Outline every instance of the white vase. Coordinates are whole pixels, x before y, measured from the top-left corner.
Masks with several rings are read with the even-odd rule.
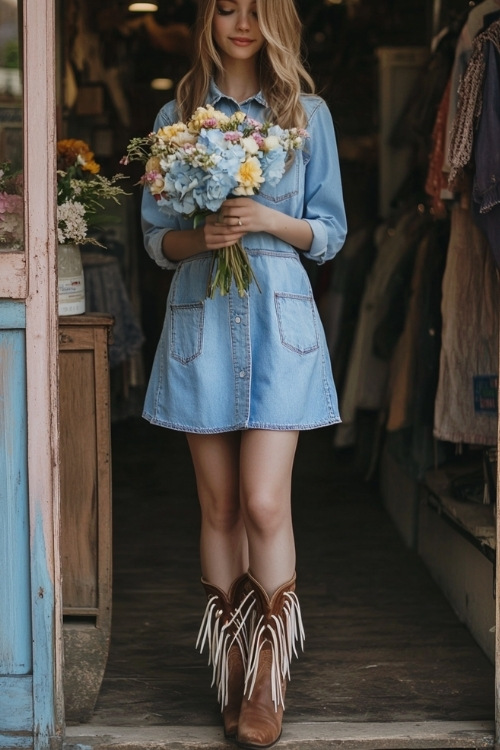
[[[73,243],[58,244],[58,312],[60,316],[81,314],[85,312],[85,295],[84,276],[79,245]]]

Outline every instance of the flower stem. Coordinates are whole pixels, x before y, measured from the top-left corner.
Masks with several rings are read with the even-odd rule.
[[[233,278],[237,287],[238,292],[241,297],[245,295],[254,280],[260,293],[261,290],[252,268],[247,254],[239,241],[229,246],[213,252],[209,272],[206,296],[213,299],[218,288],[222,297],[229,294]]]

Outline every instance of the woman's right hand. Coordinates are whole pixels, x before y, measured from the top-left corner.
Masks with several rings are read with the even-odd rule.
[[[204,236],[204,240],[207,250],[216,250],[234,244],[246,234],[241,228],[236,217],[225,216],[220,212],[219,213],[211,214],[206,217],[205,223],[202,229]]]
[[[220,213],[207,215],[204,225],[194,229],[166,231],[162,240],[162,252],[167,259],[174,262],[182,260],[207,251],[214,251],[234,244],[243,237],[246,233],[239,224],[238,217],[225,216]]]

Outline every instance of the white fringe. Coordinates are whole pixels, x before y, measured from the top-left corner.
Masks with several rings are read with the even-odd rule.
[[[245,685],[245,695],[250,698],[254,689],[258,671],[260,654],[266,641],[271,644],[272,663],[271,668],[271,686],[272,698],[276,712],[280,704],[284,708],[283,681],[290,678],[290,665],[293,655],[298,656],[297,652],[296,643],[300,642],[300,649],[303,650],[305,636],[298,598],[294,592],[285,592],[284,596],[286,600],[280,616],[272,615],[272,622],[262,625],[264,617],[260,616],[252,629]]]
[[[222,709],[228,704],[228,681],[229,677],[228,664],[229,651],[235,642],[239,646],[244,665],[246,661],[248,652],[248,640],[245,623],[255,603],[254,599],[247,605],[248,600],[254,595],[251,590],[235,610],[230,619],[221,625],[222,609],[217,609],[218,595],[209,597],[196,642],[196,647],[202,654],[206,643],[208,647],[208,666],[212,665],[213,676],[211,686],[217,685],[218,699]]]

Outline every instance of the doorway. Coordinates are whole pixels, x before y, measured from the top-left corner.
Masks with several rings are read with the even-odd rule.
[[[289,725],[322,724],[333,733],[335,724],[427,725],[435,743],[450,743],[442,722],[451,722],[467,734],[464,742],[489,744],[494,713],[494,668],[455,615],[423,565],[417,551],[404,545],[386,512],[372,459],[380,457],[378,413],[363,414],[359,438],[347,449],[339,449],[332,429],[302,436],[297,461],[295,506],[302,600],[310,612],[305,657],[294,666],[286,717]],[[184,438],[144,424],[139,417],[141,395],[161,326],[169,276],[152,267],[140,248],[136,205],[130,215],[136,219],[123,255],[118,259],[145,336],[140,367],[133,359],[111,373],[115,412],[112,429],[114,532],[113,630],[107,670],[88,732],[105,733],[105,727],[218,727],[217,709],[209,686],[209,671],[192,648],[204,603],[198,580],[196,498]],[[377,88],[373,73],[374,50],[381,46],[428,44],[433,9],[416,2],[399,7],[395,16],[393,3],[378,4],[375,39],[366,35],[375,17],[369,3],[324,4],[302,4],[310,56],[321,92],[331,104],[337,123],[351,231],[376,226],[380,220],[377,192]],[[123,151],[130,134],[149,131],[158,107],[172,95],[172,89],[150,89],[152,67],[166,69],[165,81],[177,80],[188,63],[185,53],[163,30],[175,25],[181,36],[192,12],[192,3],[173,2],[163,17],[132,16],[117,2],[96,6],[76,1],[64,13],[70,27],[65,39],[86,43],[81,19],[91,15],[106,50],[101,72],[106,85],[97,87],[89,61],[73,70],[77,96],[64,118],[66,131],[93,140],[104,166],[111,169],[118,143]],[[112,83],[125,58],[135,74],[126,107]],[[328,316],[329,274],[310,269],[321,309]],[[355,319],[347,317],[342,342],[346,345]],[[365,273],[373,259],[367,251]],[[355,289],[358,303],[364,288]],[[331,49],[339,50],[332,62]]]

